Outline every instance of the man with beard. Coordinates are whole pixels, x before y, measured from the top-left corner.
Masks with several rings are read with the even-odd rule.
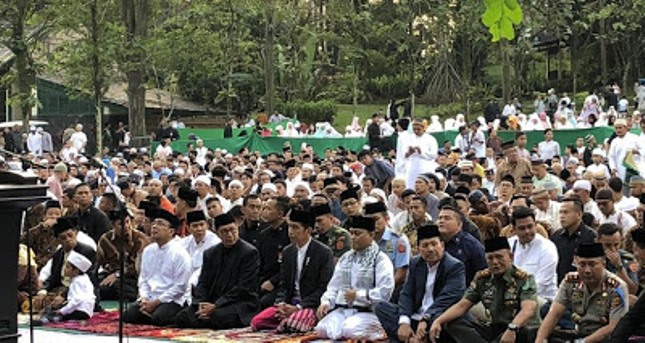
[[[277,197],[266,202],[262,210],[261,218],[267,227],[258,235],[258,250],[260,254],[261,261],[260,274],[260,290],[261,304],[263,309],[273,305],[276,297],[280,279],[280,268],[283,250],[290,242],[286,217],[289,210],[289,199],[285,197]]]
[[[259,243],[258,238],[262,230],[261,220],[262,206],[262,202],[259,196],[254,194],[245,196],[242,209],[244,220],[240,228],[240,238],[257,247]]]
[[[202,269],[195,291],[195,298],[192,305],[182,310],[176,317],[176,325],[183,328],[208,328],[217,330],[241,327],[248,325],[256,312],[259,304],[257,291],[260,262],[258,251],[251,244],[239,239],[238,228],[233,218],[228,214],[223,214],[214,218],[216,233],[223,242],[204,251]]]
[[[320,299],[325,290],[333,272],[334,263],[331,249],[311,237],[314,224],[313,217],[307,212],[294,209],[289,214],[289,233],[292,243],[284,251],[281,272],[281,281],[275,305],[266,309],[252,319],[251,325],[254,330],[276,330],[280,332],[307,332],[312,330],[317,322],[315,312],[320,304]]]

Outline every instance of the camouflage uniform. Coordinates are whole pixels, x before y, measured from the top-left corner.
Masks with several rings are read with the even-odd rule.
[[[400,234],[407,236],[411,249],[411,255],[415,257],[418,253],[417,236],[417,229],[425,225],[433,224],[433,221],[431,220],[429,215],[426,215],[426,220],[419,225],[416,225],[413,220],[408,223],[401,229]]]
[[[533,276],[512,265],[501,277],[494,276],[489,269],[479,271],[464,294],[464,299],[468,300],[474,304],[481,302],[491,319],[491,323],[476,323],[463,318],[458,319],[448,324],[446,331],[456,342],[489,342],[497,340],[507,330],[509,325],[520,311],[522,302],[528,300],[537,301],[537,287]],[[540,319],[537,307],[534,315],[517,334],[517,342],[523,342],[530,341],[526,327],[538,327]]]
[[[628,292],[626,284],[617,276],[609,271],[605,270],[600,284],[596,289],[590,292],[580,277],[577,272],[568,273],[561,284],[554,301],[572,310],[572,319],[576,324],[576,332],[581,337],[586,337],[609,323],[610,320],[618,320],[624,316],[628,310]]]
[[[620,248],[619,252],[622,268],[624,268],[626,272],[629,277],[634,283],[638,285],[639,279],[637,274],[638,270],[638,265],[636,261],[634,256],[630,253]],[[618,274],[619,270],[607,259],[606,268],[610,273]]]
[[[314,236],[317,240],[326,245],[333,251],[333,254],[336,259],[338,258],[346,252],[350,250],[351,246],[351,238],[349,232],[345,229],[335,225],[333,225],[327,232],[323,234],[318,233]]]

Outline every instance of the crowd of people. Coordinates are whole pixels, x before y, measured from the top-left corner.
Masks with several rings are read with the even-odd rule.
[[[163,148],[150,155],[147,149],[126,148],[102,160],[85,157],[74,140],[60,152],[43,151],[30,157],[39,183],[47,185],[50,200],[29,210],[21,240],[18,309],[29,312],[29,292],[33,297],[31,310],[41,313],[41,321],[85,320],[101,309],[101,300],[127,300],[126,322],[189,328],[229,329],[250,326],[255,330],[296,333],[316,332],[320,338],[333,339],[452,342],[540,342],[557,339],[590,342],[627,342],[628,337],[644,334],[645,296],[639,296],[645,285],[645,230],[642,226],[645,207],[645,171],[639,167],[640,156],[645,156],[645,121],[640,121],[641,135],[630,133],[631,116],[619,115],[613,123],[615,135],[599,143],[594,136],[582,137],[564,153],[548,127],[536,149],[527,150],[525,133],[519,130],[512,141],[502,142],[491,129],[487,138],[479,121],[470,123],[453,142],[437,143],[423,120],[404,117],[396,121],[396,147],[351,151],[338,146],[318,156],[308,144],[296,149],[287,143],[281,153],[262,154],[245,148],[231,153],[199,142],[185,154]],[[1,169],[20,168],[18,160],[0,159]],[[119,268],[122,251],[126,268]]]

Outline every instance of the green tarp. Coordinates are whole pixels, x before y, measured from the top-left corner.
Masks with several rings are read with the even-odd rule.
[[[312,137],[302,138],[262,137],[251,133],[244,137],[238,137],[222,139],[222,129],[182,129],[178,131],[182,139],[172,142],[171,145],[174,151],[186,152],[188,144],[195,142],[187,139],[191,134],[203,140],[206,147],[214,149],[218,148],[225,149],[234,154],[244,147],[248,147],[252,151],[258,151],[262,154],[275,153],[281,153],[284,142],[291,142],[292,150],[297,154],[300,150],[300,145],[305,142],[312,145],[317,155],[323,155],[326,148],[336,149],[341,146],[349,150],[360,151],[367,142],[366,138],[316,138]],[[575,145],[576,139],[590,134],[596,137],[597,142],[601,143],[615,131],[612,127],[601,127],[599,128],[560,130],[554,131],[554,140],[559,142],[563,154],[566,145]],[[542,131],[527,131],[528,140],[527,149],[531,150],[533,146],[544,140],[544,135]],[[458,133],[454,131],[444,131],[433,134],[441,147],[446,139],[453,142]],[[499,131],[498,134],[502,141],[514,140],[515,131]],[[631,130],[638,134],[640,130]],[[152,149],[156,149],[156,142]]]

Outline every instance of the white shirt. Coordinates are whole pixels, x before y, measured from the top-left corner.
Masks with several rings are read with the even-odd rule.
[[[540,235],[536,234],[534,239],[529,243],[524,245],[519,242],[519,238],[516,236],[509,238],[509,244],[514,254],[514,265],[533,275],[537,285],[537,292],[540,297],[550,300],[554,299],[558,289],[556,268],[558,263],[558,254],[557,249],[554,243]]]
[[[536,207],[535,210],[536,217],[536,221],[542,221],[548,223],[553,231],[557,230],[561,228],[560,217],[559,211],[561,206],[561,204],[555,201],[549,200],[549,204],[546,211],[542,211]]]
[[[418,175],[422,173],[431,172],[435,170],[437,165],[435,159],[438,153],[438,145],[436,139],[432,135],[423,133],[420,137],[413,133],[403,142],[404,146],[402,150],[404,155],[408,152],[410,147],[419,148],[419,152],[415,152],[406,159],[406,186],[411,189],[414,189],[415,182]]]
[[[351,264],[350,287],[357,290],[356,298],[353,303],[354,306],[366,307],[371,306],[381,301],[386,301],[390,298],[395,286],[394,279],[394,267],[389,257],[384,252],[379,252],[375,267],[375,285],[369,289],[359,286],[365,281],[358,276],[359,266],[357,262],[350,262],[350,256],[357,252],[352,249],[341,256],[336,266],[332,277],[325,292],[321,298],[321,304],[327,304],[331,310],[338,305],[346,305],[344,293],[346,285],[342,285],[345,277],[343,274],[347,264]]]
[[[151,300],[157,299],[164,303],[174,302],[183,306],[185,302],[190,300],[190,294],[189,279],[191,275],[191,258],[186,250],[174,241],[171,241],[160,247],[157,243],[152,243],[145,248],[142,255],[141,270],[138,283],[140,297]]]
[[[637,225],[636,220],[628,213],[623,211],[615,210],[613,214],[606,216],[601,213],[601,217],[597,217],[600,225],[607,223],[613,223],[617,225],[621,230],[624,238],[628,232]]]
[[[616,202],[615,205],[615,209],[619,211],[623,211],[627,212],[637,207],[640,203],[639,199],[632,197],[623,196],[620,201]]]
[[[81,131],[75,131],[70,137],[70,141],[71,141],[74,148],[78,151],[83,152],[86,144],[87,142],[87,137],[85,133]]]
[[[583,204],[583,211],[589,213],[591,213],[594,217],[595,218],[601,218],[602,214],[594,200],[590,199],[588,202]]]
[[[502,115],[503,114],[505,116],[515,115],[516,113],[516,109],[514,105],[512,104],[508,104],[504,106]]]
[[[297,247],[297,259],[296,268],[297,268],[295,277],[294,282],[296,292],[297,291],[299,291],[300,282],[301,274],[304,264],[307,251],[309,246],[311,242],[311,237],[308,242],[302,247]]]
[[[411,316],[413,320],[420,321],[425,313],[430,307],[434,303],[434,299],[433,292],[436,279],[436,275],[438,270],[439,263],[437,263],[433,266],[428,266],[428,272],[425,287],[425,292],[423,297],[422,304],[418,311]],[[399,319],[399,324],[410,324],[411,322],[410,317],[402,315]]]
[[[617,137],[613,140],[611,144],[608,152],[607,157],[609,164],[611,170],[617,170],[617,176],[622,179],[625,180],[626,168],[622,165],[627,152],[637,148],[638,144],[638,136],[629,132],[623,137]]]
[[[538,146],[538,153],[542,159],[547,160],[551,160],[554,156],[559,155],[560,155],[560,147],[559,143],[553,140],[549,141],[544,141],[539,143]]]
[[[199,243],[195,240],[193,235],[186,236],[180,240],[179,244],[187,251],[191,258],[192,264],[192,273],[189,281],[191,285],[196,285],[200,274],[203,260],[203,252],[207,249],[216,245],[221,242],[220,238],[210,230],[207,230],[204,239]]]
[[[484,134],[481,130],[476,130],[478,131],[473,134],[473,132],[469,132],[470,137],[471,149],[475,149],[475,154],[477,158],[484,158],[486,155],[486,140]]]
[[[33,153],[34,155],[38,156],[42,155],[42,137],[40,134],[36,133],[30,133],[28,136],[27,141],[27,145],[29,152]]]
[[[67,304],[59,310],[62,315],[67,315],[77,311],[83,312],[92,317],[95,304],[95,300],[94,287],[87,274],[84,274],[73,277],[71,280],[67,295]]]
[[[195,150],[196,154],[195,161],[200,165],[203,167],[206,163],[206,156],[208,152],[208,148],[204,146],[200,147],[197,147]]]

